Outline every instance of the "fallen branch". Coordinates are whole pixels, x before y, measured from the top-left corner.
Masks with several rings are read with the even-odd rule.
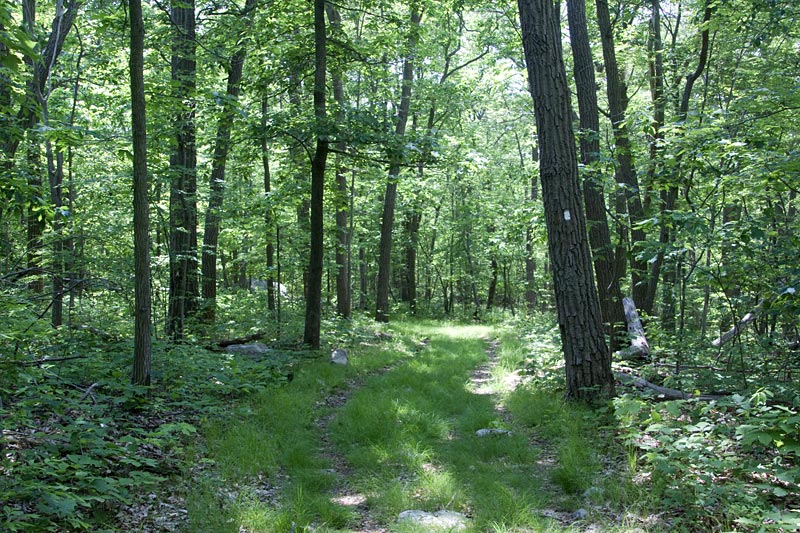
[[[624,385],[631,385],[641,389],[647,389],[656,392],[658,399],[667,400],[676,400],[697,399],[703,401],[712,401],[721,399],[730,395],[728,394],[693,394],[678,390],[657,385],[646,380],[640,377],[627,374],[620,372],[614,372],[615,377]]]
[[[18,360],[0,361],[0,364],[6,365],[25,366],[39,366],[43,364],[56,362],[60,362],[72,360],[83,359],[88,357],[84,355],[80,355],[78,356],[73,356],[53,358],[46,358],[38,359],[30,361]]]
[[[748,313],[735,325],[729,330],[713,341],[712,344],[715,347],[719,347],[728,342],[741,332],[741,330],[756,318],[760,307],[755,310]]]
[[[253,341],[262,339],[269,334],[265,331],[261,331],[243,337],[213,341],[206,348],[213,351],[219,348],[223,349],[228,346],[249,343]]]

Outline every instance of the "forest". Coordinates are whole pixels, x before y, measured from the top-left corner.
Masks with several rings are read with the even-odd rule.
[[[0,3],[0,531],[496,532],[549,531],[798,531],[800,522],[800,4],[787,0],[176,0],[21,0]]]

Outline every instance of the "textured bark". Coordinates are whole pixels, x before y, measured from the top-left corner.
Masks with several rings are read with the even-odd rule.
[[[401,156],[395,155],[389,169],[381,223],[381,228],[376,295],[376,309],[375,320],[379,322],[389,322],[389,285],[391,273],[391,260],[392,238],[397,191],[397,182],[401,167]],[[418,27],[422,16],[415,4],[412,8],[411,19],[411,29],[408,42],[408,55],[404,61],[402,78],[401,99],[398,111],[395,133],[396,137],[402,137],[405,133],[409,112],[412,86],[414,75],[414,64],[413,57],[418,41]]]
[[[183,339],[186,319],[196,310],[198,296],[197,249],[197,209],[195,105],[196,77],[196,29],[194,0],[174,0],[171,11],[172,20],[175,30],[173,40],[171,77],[174,89],[173,97],[176,103],[173,128],[176,139],[175,149],[170,157],[170,287],[167,332],[175,340]]]
[[[142,19],[141,0],[130,0],[129,5],[131,30],[130,43],[130,75],[133,145],[133,189],[134,223],[135,300],[134,351],[132,377],[132,384],[146,386],[150,384],[151,376],[150,364],[151,358],[150,320],[151,306],[149,253],[149,212],[146,143],[146,122],[143,71],[144,26]]]
[[[201,261],[203,312],[203,320],[214,323],[216,309],[217,277],[217,252],[221,221],[221,211],[224,199],[226,165],[231,142],[231,132],[235,116],[246,52],[245,47],[241,47],[231,56],[226,89],[226,96],[218,123],[211,171],[209,179],[209,201],[206,213]],[[245,14],[248,18],[246,24],[249,28],[250,13],[256,4],[255,0],[247,0],[245,7]]]
[[[327,113],[326,106],[326,80],[327,48],[325,13],[325,0],[314,0],[315,69],[313,98],[314,104],[316,135],[316,149],[312,160],[311,179],[310,223],[311,227],[307,293],[304,336],[304,343],[315,349],[320,349],[323,260],[324,251],[323,212],[324,179],[329,148],[327,133],[324,131]]]
[[[624,195],[630,229],[631,249],[635,248],[637,242],[644,242],[646,236],[643,230],[639,229],[638,224],[644,220],[644,213],[636,171],[633,160],[632,149],[627,130],[626,117],[628,103],[627,88],[618,67],[612,28],[607,0],[596,0],[596,8],[607,80],[607,96],[615,145],[615,153],[617,158],[616,181],[623,186],[622,191]],[[645,301],[647,290],[647,265],[645,261],[636,257],[636,253],[630,253],[631,280],[633,299],[641,304]],[[620,242],[625,237],[620,235]],[[645,309],[649,313],[653,309]]]
[[[614,395],[614,386],[610,354],[604,338],[601,312],[593,277],[578,175],[577,157],[571,120],[572,111],[562,53],[558,6],[550,0],[518,0],[524,49],[533,99],[540,150],[540,174],[548,237],[548,247],[551,261],[561,339],[566,364],[567,398],[591,401]]]
[[[599,131],[599,119],[593,61],[590,46],[585,11],[584,0],[567,0],[571,45],[580,121],[580,157],[584,170],[583,195],[588,225],[589,242],[591,246],[601,310],[611,344],[612,351],[617,348],[617,330],[624,321],[621,290],[615,270],[614,252],[607,219],[602,177],[596,167],[600,154]]]

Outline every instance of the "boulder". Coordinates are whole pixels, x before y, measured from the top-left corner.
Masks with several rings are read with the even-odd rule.
[[[332,351],[331,356],[331,362],[335,364],[344,365],[348,365],[348,355],[346,350],[342,348],[337,348]]]

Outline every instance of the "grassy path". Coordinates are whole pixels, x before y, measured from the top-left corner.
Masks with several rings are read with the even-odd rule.
[[[520,341],[486,326],[458,326],[416,322],[395,324],[391,340],[361,339],[350,348],[351,364],[345,368],[321,360],[300,368],[292,384],[260,395],[221,421],[207,423],[205,460],[196,466],[187,496],[190,530],[201,532],[278,532],[301,531],[365,533],[431,531],[427,528],[397,522],[398,513],[409,509],[458,511],[469,517],[469,530],[498,532],[599,530],[594,522],[604,523],[603,531],[611,530],[610,521],[621,522],[605,511],[592,490],[618,502],[625,494],[610,494],[604,466],[592,449],[600,440],[588,413],[563,406],[558,393],[515,387],[518,380],[514,371],[524,355]],[[508,429],[511,433],[478,437],[477,429]],[[590,510],[586,515],[574,512],[585,507]]]

